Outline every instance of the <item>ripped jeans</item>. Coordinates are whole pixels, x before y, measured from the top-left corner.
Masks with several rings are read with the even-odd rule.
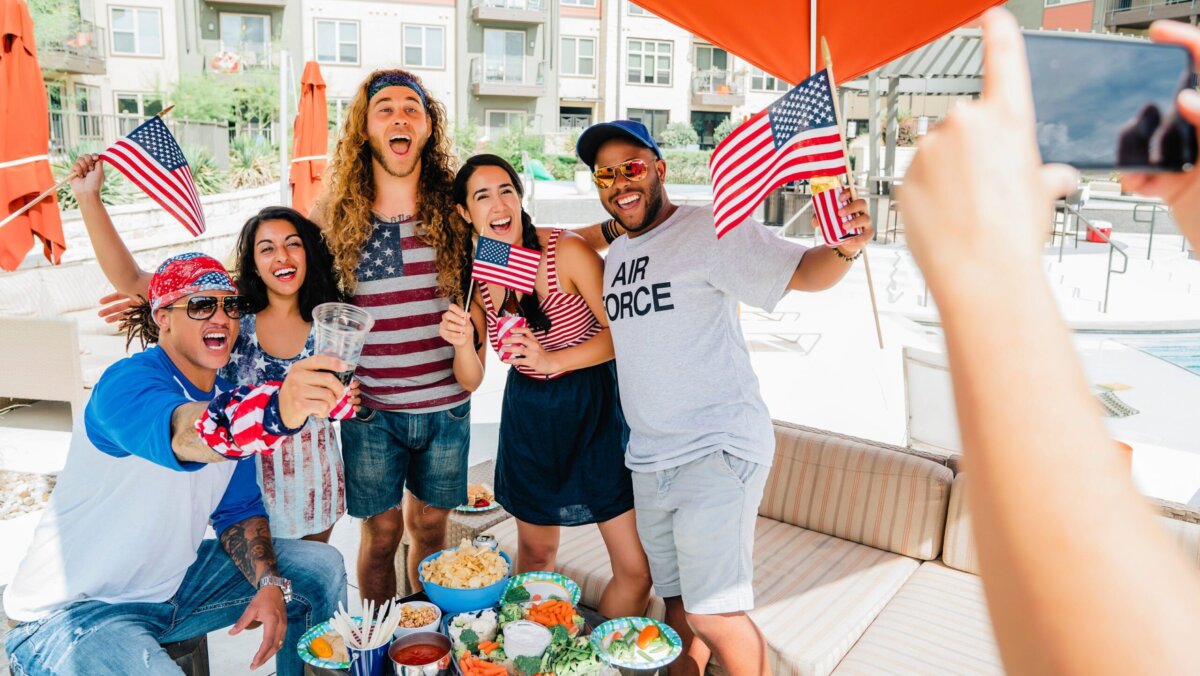
[[[5,638],[13,676],[58,676],[158,674],[182,674],[160,645],[189,639],[235,624],[256,592],[216,540],[204,539],[175,596],[162,603],[109,603],[98,601],[80,601],[39,620],[19,624]],[[292,581],[293,600],[286,605],[288,625],[284,645],[274,658],[279,676],[301,676],[304,670],[295,646],[305,631],[332,616],[339,602],[346,602],[346,573],[340,552],[328,545],[308,541],[275,539],[274,544],[280,574]],[[247,670],[254,652],[249,652],[244,656]],[[261,640],[261,629],[252,632]]]

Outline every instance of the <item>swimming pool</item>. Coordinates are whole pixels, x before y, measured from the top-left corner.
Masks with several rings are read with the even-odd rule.
[[[1200,375],[1200,334],[1189,333],[1179,334],[1133,335],[1124,335],[1114,338],[1121,343]]]

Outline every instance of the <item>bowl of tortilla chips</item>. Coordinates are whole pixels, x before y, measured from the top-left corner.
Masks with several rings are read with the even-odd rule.
[[[484,547],[478,547],[464,539],[458,547],[444,550],[428,557],[421,562],[419,568],[420,580],[429,599],[445,613],[456,613],[490,607],[497,604],[507,584],[511,570],[511,561],[507,554]]]

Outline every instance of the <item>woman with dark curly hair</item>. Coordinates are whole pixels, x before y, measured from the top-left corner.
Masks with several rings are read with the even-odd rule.
[[[328,188],[310,216],[321,225],[349,301],[367,310],[375,319],[355,375],[362,381],[363,407],[358,416],[341,424],[349,514],[364,519],[357,574],[363,598],[379,603],[397,594],[394,557],[404,530],[409,531],[408,578],[419,589],[417,563],[442,548],[449,511],[466,501],[470,394],[458,384],[451,369],[455,350],[438,335],[438,324],[451,299],[463,294],[464,236],[452,226],[454,165],[443,105],[429,95],[417,77],[403,70],[380,70],[369,75],[351,99],[328,172]],[[409,498],[399,510],[407,486]]]

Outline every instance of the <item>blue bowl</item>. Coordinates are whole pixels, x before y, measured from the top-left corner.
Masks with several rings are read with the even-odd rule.
[[[422,572],[420,576],[420,580],[430,601],[439,607],[444,614],[457,613],[491,607],[498,605],[501,596],[508,583],[512,566],[511,559],[504,551],[498,552],[509,566],[509,573],[493,584],[478,589],[459,589],[442,586],[425,580]],[[424,564],[440,556],[444,552],[437,552],[423,560],[418,570],[422,569]]]

